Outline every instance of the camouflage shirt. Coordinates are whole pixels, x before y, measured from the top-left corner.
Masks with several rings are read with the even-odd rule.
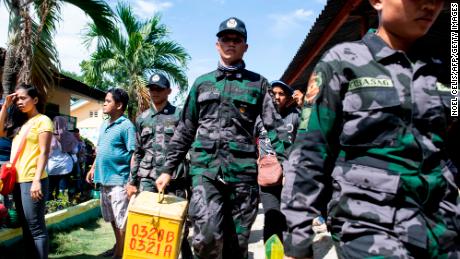
[[[290,148],[295,140],[296,134],[299,124],[299,117],[300,113],[299,109],[295,106],[290,106],[285,112],[280,114],[284,124],[278,126],[277,131],[279,141],[283,144],[282,147],[284,149],[286,156],[289,154]],[[259,156],[264,156],[268,154],[274,154],[276,153],[271,145],[270,140],[268,137],[268,133],[263,126],[262,121],[259,116],[256,122],[256,131],[255,133],[258,138]]]
[[[179,120],[181,109],[175,107],[168,102],[166,106],[161,111],[157,112],[152,108],[145,111],[137,117],[135,127],[136,125],[136,148],[134,154],[134,163],[131,169],[129,182],[134,185],[138,184],[139,177],[148,177],[156,180],[161,173],[160,168],[164,163],[166,159],[166,148],[173,134]]]
[[[281,119],[275,108],[272,98],[268,91],[269,85],[266,79],[260,75],[242,68],[233,72],[225,72],[219,69],[199,77],[193,85],[187,98],[179,124],[168,148],[167,159],[164,171],[170,173],[175,169],[190,147],[191,165],[190,175],[203,175],[215,180],[217,175],[220,171],[225,182],[235,182],[256,181],[256,150],[254,134],[255,119],[260,115],[274,146],[281,145],[277,140],[275,129]]]
[[[361,220],[383,227],[399,222],[394,234],[403,240],[419,247],[427,247],[427,237],[419,233],[433,233],[438,240],[452,240],[455,235],[452,225],[445,224],[450,220],[459,222],[458,192],[453,182],[452,171],[448,169],[445,148],[446,129],[451,120],[450,113],[450,102],[452,98],[446,66],[439,60],[428,57],[417,51],[406,53],[392,49],[374,33],[367,33],[361,41],[337,45],[324,55],[313,71],[305,98],[305,106],[302,110],[300,127],[285,170],[286,180],[282,195],[282,209],[287,218],[288,230],[284,243],[286,255],[299,257],[312,256],[312,232],[311,222],[317,215],[328,213],[333,235],[353,226],[353,222]],[[437,212],[443,197],[449,197],[451,211],[432,222],[426,219],[420,220],[424,214],[417,209],[431,213]],[[396,211],[397,198],[413,207],[400,211]],[[444,217],[446,221],[438,220]]]

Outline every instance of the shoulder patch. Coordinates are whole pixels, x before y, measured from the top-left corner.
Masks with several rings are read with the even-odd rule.
[[[306,130],[308,127],[309,122],[311,114],[311,108],[309,107],[304,107],[301,112],[300,120],[299,129],[304,130]]]
[[[308,104],[312,104],[315,100],[320,91],[320,88],[323,82],[322,73],[320,72],[316,72],[314,71],[310,77],[309,81],[308,82],[307,91],[304,98],[304,102]]]

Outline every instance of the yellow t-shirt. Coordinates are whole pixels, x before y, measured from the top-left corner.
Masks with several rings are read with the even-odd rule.
[[[15,166],[17,170],[17,182],[30,182],[33,180],[37,166],[38,158],[40,153],[39,142],[39,134],[45,132],[53,132],[53,122],[46,116],[42,114],[38,114],[32,118],[27,121],[21,128],[18,134],[13,138],[10,160],[12,162],[19,147],[21,141],[27,128],[31,127],[26,137],[26,143],[22,153],[19,158]],[[46,171],[42,174],[41,179],[48,177]]]

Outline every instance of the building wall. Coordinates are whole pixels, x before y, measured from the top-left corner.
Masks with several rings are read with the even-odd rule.
[[[70,102],[71,92],[68,90],[64,88],[56,88],[55,90],[51,92],[48,96],[48,100],[47,101],[54,104],[59,105],[59,113],[67,115],[70,115]]]
[[[103,120],[102,106],[102,102],[94,101],[92,100],[72,110],[70,115],[76,117],[77,117],[77,126],[80,130],[80,134],[84,137],[89,139],[96,145],[99,134],[99,130],[102,124]],[[90,112],[92,112],[92,116],[90,116]],[[97,113],[97,116],[94,114]]]

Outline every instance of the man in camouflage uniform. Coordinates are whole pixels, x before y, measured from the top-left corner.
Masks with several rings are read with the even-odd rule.
[[[295,140],[297,130],[299,123],[299,115],[300,111],[296,101],[293,97],[294,90],[288,85],[282,81],[276,80],[271,83],[272,93],[283,122],[277,129],[278,137],[283,146],[286,155],[288,154],[291,147]],[[264,211],[264,218],[263,239],[265,243],[274,233],[282,240],[282,234],[286,229],[286,221],[285,217],[280,210],[280,202],[281,198],[282,184],[271,186],[260,186],[260,197]],[[256,133],[258,136],[258,145],[259,157],[261,158],[267,155],[275,153],[271,145],[270,140],[267,136],[267,132],[263,127],[263,125],[259,117],[256,123]]]
[[[157,181],[158,189],[162,189],[168,182],[171,174],[190,148],[192,184],[192,196],[188,212],[194,227],[193,247],[198,258],[248,258],[248,240],[251,227],[256,217],[259,199],[258,195],[255,139],[253,135],[256,118],[260,115],[274,146],[279,145],[276,139],[276,132],[272,130],[277,126],[279,116],[276,112],[269,90],[269,85],[266,79],[260,75],[245,69],[245,65],[242,58],[248,47],[246,43],[247,36],[244,22],[233,17],[222,22],[217,33],[218,40],[216,46],[221,58],[217,70],[199,77],[194,83],[184,106],[184,110],[168,149],[164,172]]]
[[[136,118],[136,146],[133,158],[133,161],[127,186],[127,193],[129,197],[138,191],[138,186],[140,191],[144,191],[157,192],[155,181],[160,174],[159,168],[162,167],[166,159],[166,150],[180,117],[181,110],[169,103],[168,97],[171,92],[170,81],[162,74],[158,73],[152,75],[147,86],[149,89],[152,104],[151,108],[145,111]],[[172,193],[180,197],[185,198],[189,183],[187,181],[185,169],[188,165],[183,161],[174,173],[174,179],[165,191]],[[182,258],[192,258],[191,250],[187,240],[188,232],[188,228],[186,226],[181,248],[181,252]]]
[[[328,51],[314,69],[308,88],[297,137],[285,169],[286,179],[282,194],[282,210],[287,217],[288,229],[284,241],[286,255],[290,258],[312,257],[312,219],[327,212],[327,222],[340,255],[346,258],[460,258],[460,213],[459,194],[453,178],[454,168],[446,155],[445,142],[446,129],[453,118],[449,116],[451,95],[446,65],[439,60],[426,55],[427,51],[417,47],[415,40],[425,34],[441,10],[443,1],[370,0],[371,4],[379,11],[380,24],[377,33],[370,32],[357,42],[340,44]],[[393,38],[395,30],[400,38]]]

